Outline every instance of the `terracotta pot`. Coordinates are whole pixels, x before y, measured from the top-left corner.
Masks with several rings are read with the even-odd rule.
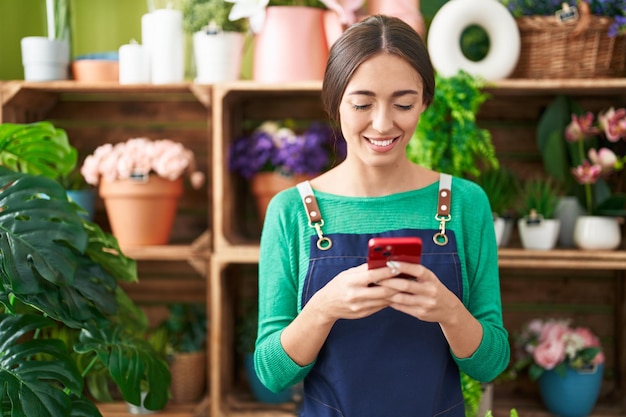
[[[287,176],[272,172],[262,172],[255,175],[251,181],[251,190],[256,199],[258,213],[262,224],[264,221],[268,204],[275,194],[283,190],[296,185],[300,182],[313,178],[316,175],[298,174],[300,175]]]
[[[262,29],[255,37],[253,64],[253,80],[261,82],[285,82],[309,80],[322,80],[328,55],[328,45],[326,40],[324,24],[324,10],[318,8],[294,6],[272,6],[267,8],[266,20]]]
[[[155,176],[149,176],[146,181],[132,179],[116,181],[109,181],[102,179],[99,186],[99,195],[103,198],[108,218],[113,234],[122,248],[129,247],[157,245],[167,244],[177,209],[178,199],[182,195],[183,187],[182,179],[171,181]]]
[[[81,82],[91,82],[95,83],[100,82],[118,82],[119,74],[119,65],[118,61],[101,59],[80,59],[72,62],[71,67],[74,80]]]

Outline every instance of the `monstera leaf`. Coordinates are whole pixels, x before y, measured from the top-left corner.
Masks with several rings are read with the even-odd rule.
[[[156,352],[147,341],[135,338],[124,332],[121,326],[110,326],[106,328],[83,329],[80,336],[80,343],[73,348],[81,354],[95,353],[99,360],[109,371],[110,375],[120,389],[125,400],[136,405],[140,405],[142,386],[146,390],[147,394],[143,404],[147,408],[151,410],[161,409],[166,406],[171,377],[167,363]]]
[[[57,128],[48,121],[28,124],[12,124],[8,123],[0,124],[0,165],[15,171],[45,176],[49,178],[55,178],[69,174],[76,167],[78,151],[71,146],[65,131]]]
[[[55,325],[53,321],[44,317],[32,314],[16,315],[0,314],[0,383],[2,387],[0,394],[3,410],[9,412],[11,416],[18,417],[36,416],[40,417],[75,416],[100,416],[97,408],[82,396],[82,378],[66,346],[62,341],[54,339],[36,339],[24,336],[35,330]]]

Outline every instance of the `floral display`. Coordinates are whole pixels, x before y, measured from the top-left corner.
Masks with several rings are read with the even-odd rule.
[[[585,187],[585,204],[588,214],[592,214],[603,206],[607,209],[623,209],[625,200],[621,199],[608,206],[606,200],[611,196],[611,191],[607,184],[603,189],[599,183],[601,179],[610,181],[611,177],[615,172],[623,170],[626,159],[624,146],[626,139],[626,108],[610,108],[605,111],[598,113],[597,118],[591,111],[580,115],[573,114],[570,122],[565,129],[565,140],[576,145],[577,153],[573,159],[577,165],[570,170],[576,181]]]
[[[328,124],[317,122],[311,123],[308,128],[298,133],[293,121],[288,120],[282,123],[275,121],[264,122],[249,135],[237,138],[230,147],[229,164],[231,171],[236,172],[248,179],[258,172],[277,171],[285,175],[304,174],[315,174],[320,173],[345,156],[345,144],[344,140],[338,140],[335,148],[335,132]]]
[[[564,373],[567,367],[579,370],[592,367],[605,362],[605,356],[598,337],[589,328],[572,326],[569,319],[534,319],[524,325],[521,332],[516,338],[515,343],[518,357],[513,369],[518,372],[527,369],[531,378],[535,380],[539,378],[544,371],[553,369]]]
[[[193,153],[181,144],[168,139],[152,140],[145,138],[133,138],[123,142],[114,144],[104,144],[95,149],[94,153],[86,157],[80,171],[87,183],[97,186],[101,178],[111,181],[133,178],[144,178],[151,174],[154,174],[169,180],[175,180],[188,173],[193,188],[200,188],[206,179],[202,172],[197,171]]]
[[[265,19],[266,7],[271,6],[300,6],[326,8],[337,13],[342,23],[348,25],[353,24],[356,20],[356,12],[363,4],[365,0],[225,0],[234,4],[228,19],[235,21],[244,18],[248,18],[251,30],[256,33],[260,32],[263,26]]]
[[[563,2],[571,6],[575,6],[582,0],[536,0],[532,1],[526,0],[500,0],[511,12],[514,17],[529,16],[541,16],[552,15],[563,8]],[[612,17],[616,20],[609,29],[609,36],[613,37],[622,34],[626,34],[626,0],[583,0],[589,5],[590,11],[593,15]]]

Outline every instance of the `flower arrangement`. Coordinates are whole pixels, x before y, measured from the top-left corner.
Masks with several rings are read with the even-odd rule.
[[[225,0],[229,2],[235,3],[229,15],[229,19],[234,21],[243,18],[248,18],[252,32],[257,33],[262,29],[265,19],[266,6],[297,6],[323,8],[332,10],[338,14],[342,23],[348,25],[356,22],[356,12],[363,4],[365,0]]]
[[[614,17],[615,21],[609,28],[609,36],[614,37],[622,34],[626,34],[626,0],[540,0],[533,1],[523,0],[500,0],[516,18],[523,16],[543,16],[552,15],[563,8],[563,2],[572,7],[577,6],[582,1],[588,4],[591,14],[598,16]]]
[[[517,349],[518,359],[514,365],[514,370],[518,372],[528,368],[529,376],[534,380],[538,379],[544,371],[553,370],[564,373],[567,367],[579,370],[589,368],[604,363],[605,356],[598,338],[588,327],[573,327],[569,319],[534,319],[524,325],[521,332],[516,339],[515,345]]]
[[[95,186],[99,184],[101,178],[111,181],[133,178],[138,179],[147,178],[151,173],[170,180],[175,180],[188,173],[193,188],[199,188],[203,185],[205,177],[202,172],[197,171],[193,153],[181,144],[168,139],[152,140],[145,138],[133,138],[117,144],[104,144],[95,149],[94,153],[86,157],[81,169],[81,173],[84,177],[87,183]]]
[[[597,118],[591,111],[583,114],[572,114],[571,121],[565,128],[565,139],[569,142],[575,144],[577,152],[574,159],[576,166],[571,169],[572,174],[577,182],[584,186],[584,201],[588,214],[593,215],[595,211],[624,209],[626,199],[618,194],[612,197],[612,201],[609,200],[611,193],[609,186],[599,182],[600,178],[609,181],[612,174],[623,169],[626,161],[626,156],[616,154],[616,149],[621,147],[620,152],[624,152],[624,141],[626,141],[626,108],[612,108],[598,113]],[[596,196],[592,195],[595,190]]]
[[[319,122],[312,123],[305,129],[300,131],[293,120],[287,120],[283,122],[273,121],[266,121],[256,128],[250,135],[237,138],[232,144],[229,150],[229,162],[230,170],[238,173],[248,180],[258,172],[267,172],[276,171],[285,175],[304,174],[318,174],[330,167],[333,162],[333,153],[336,160],[341,160],[345,155],[345,141],[338,141],[341,146],[333,147],[335,131],[327,124]]]

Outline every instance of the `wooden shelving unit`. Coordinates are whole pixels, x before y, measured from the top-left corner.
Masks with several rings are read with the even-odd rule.
[[[161,414],[168,417],[223,416],[252,417],[293,415],[294,405],[269,406],[242,399],[250,397],[238,375],[234,342],[237,296],[255,287],[243,275],[255,270],[259,257],[258,241],[260,229],[246,183],[228,172],[228,144],[241,133],[244,121],[289,117],[307,119],[324,118],[319,96],[322,83],[262,84],[246,81],[207,86],[193,84],[121,86],[114,83],[93,85],[67,81],[44,83],[0,82],[0,121],[20,123],[49,120],[68,131],[68,135],[80,152],[88,153],[101,143],[113,143],[140,136],[167,137],[180,140],[193,150],[210,183],[200,192],[186,190],[179,211],[170,246],[130,248],[125,252],[143,265],[173,265],[165,269],[173,276],[161,279],[140,276],[141,287],[127,286],[130,296],[145,303],[167,302],[172,299],[206,302],[210,321],[208,354],[209,391],[206,398],[197,404],[171,406]],[[554,312],[573,315],[600,328],[611,372],[607,377],[601,401],[594,412],[593,417],[626,416],[626,285],[626,251],[588,252],[571,249],[532,251],[521,249],[514,238],[512,244],[499,252],[505,324],[512,334],[517,325],[533,314],[544,315]],[[542,170],[541,160],[534,141],[535,123],[544,107],[558,94],[572,95],[593,111],[609,104],[626,106],[626,79],[584,80],[511,80],[495,82],[485,89],[493,96],[481,109],[478,122],[490,130],[501,162],[524,176]],[[495,417],[508,416],[508,409],[515,407],[523,417],[548,417],[537,396],[523,387],[506,383],[495,388]],[[100,407],[105,417],[127,416],[124,404],[104,404]],[[107,227],[102,206],[95,220]],[[179,275],[189,276],[191,270],[197,278],[181,279]]]

